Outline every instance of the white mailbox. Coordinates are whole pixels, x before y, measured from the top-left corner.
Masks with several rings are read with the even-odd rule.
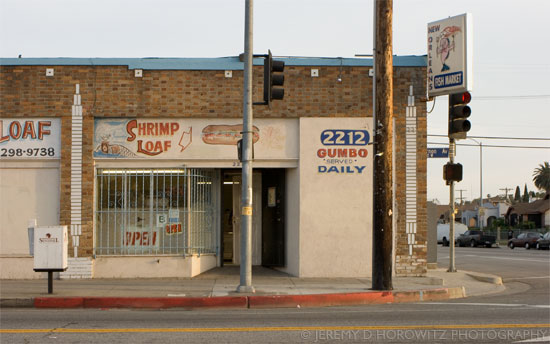
[[[68,237],[67,226],[44,226],[34,228],[34,271],[65,271],[68,267]]]

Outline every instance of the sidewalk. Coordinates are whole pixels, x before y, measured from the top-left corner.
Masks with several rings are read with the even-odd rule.
[[[178,307],[189,308],[212,307],[250,308],[267,307],[315,307],[372,304],[441,300],[493,293],[504,290],[501,279],[497,276],[459,271],[455,273],[447,273],[444,269],[428,270],[427,277],[393,277],[394,290],[390,292],[372,291],[370,279],[344,278],[298,278],[270,269],[254,266],[252,276],[252,284],[257,291],[252,294],[237,293],[236,289],[239,284],[239,267],[229,266],[211,270],[196,277],[187,279],[107,279],[53,280],[53,294],[47,294],[47,279],[39,280],[0,280],[0,307],[125,308],[165,308]]]

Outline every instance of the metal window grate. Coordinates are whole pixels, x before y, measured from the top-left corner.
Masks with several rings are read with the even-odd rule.
[[[213,185],[214,170],[179,168],[177,169],[97,169],[97,201],[95,215],[95,238],[94,255],[162,255],[215,253]]]

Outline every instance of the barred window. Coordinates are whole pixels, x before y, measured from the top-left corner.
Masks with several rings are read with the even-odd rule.
[[[212,169],[97,169],[95,225],[95,255],[155,255],[215,253],[213,180],[214,174]]]

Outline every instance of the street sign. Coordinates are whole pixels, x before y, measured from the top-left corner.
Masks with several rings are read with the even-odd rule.
[[[448,158],[449,149],[447,148],[428,148],[427,150],[428,154],[428,158]]]
[[[427,40],[428,49],[427,54],[427,65],[428,93],[430,97],[434,96],[471,91],[473,84],[472,73],[473,55],[472,26],[472,15],[468,13],[429,23],[427,30],[428,35]]]

